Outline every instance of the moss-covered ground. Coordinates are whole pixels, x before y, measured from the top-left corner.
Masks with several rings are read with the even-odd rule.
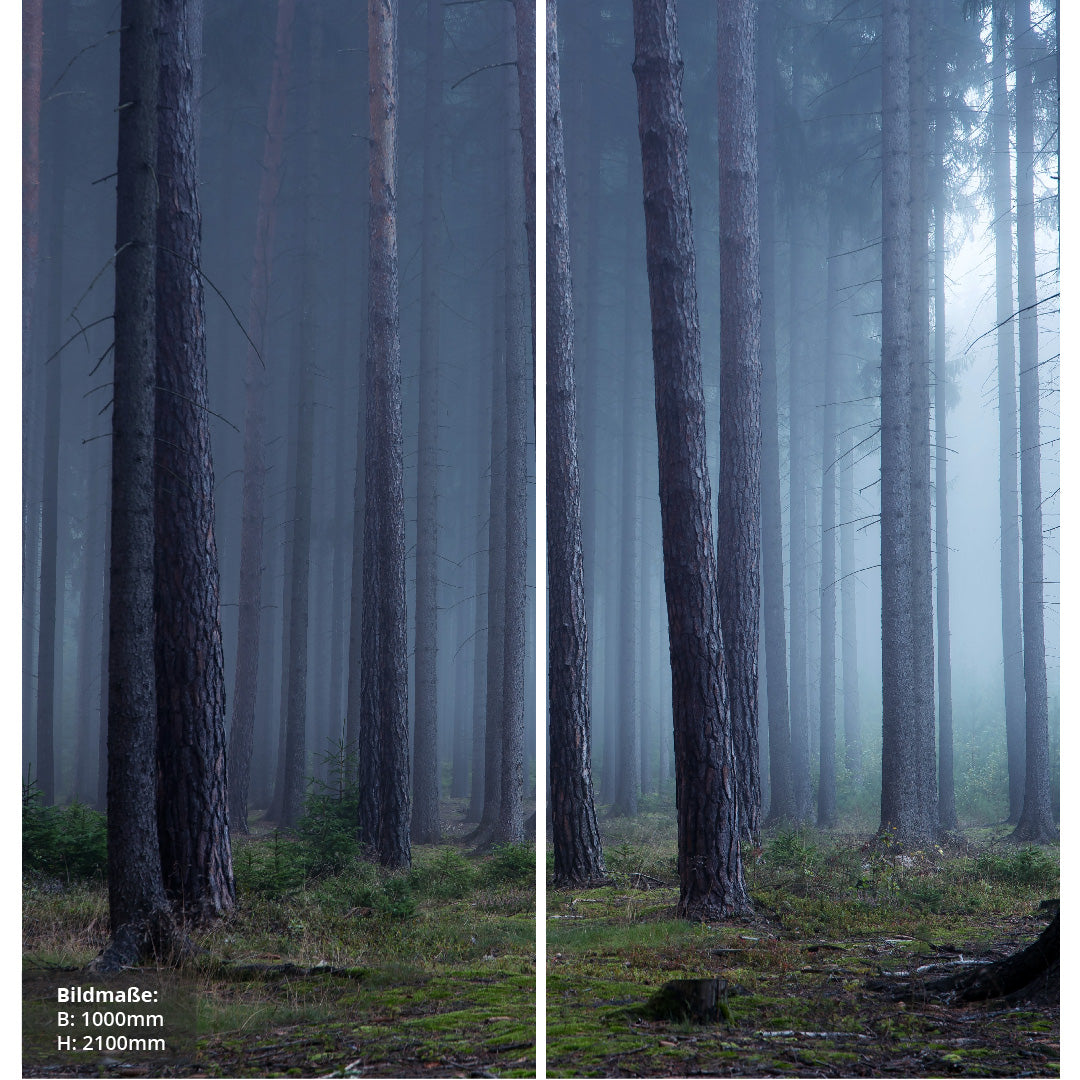
[[[533,847],[504,847],[483,855],[471,854],[464,842],[414,848],[412,871],[389,873],[359,859],[334,836],[300,838],[266,833],[233,843],[238,897],[236,910],[212,930],[192,936],[198,955],[178,973],[179,985],[194,1001],[198,1031],[192,1048],[179,1061],[155,1063],[137,1075],[212,1076],[535,1076],[535,859]],[[107,896],[103,883],[36,876],[24,884],[24,970],[73,982],[106,942],[108,926]],[[56,1067],[25,1062],[25,1075],[131,1075],[118,1054]],[[447,818],[462,817],[448,806]]]
[[[1058,896],[1058,848],[1018,847],[1006,841],[1006,829],[967,830],[965,839],[906,853],[865,835],[786,830],[772,833],[747,861],[746,875],[755,915],[724,924],[693,924],[673,917],[678,895],[673,812],[665,806],[631,821],[604,821],[606,863],[613,885],[592,890],[548,890],[547,1074],[554,1077],[625,1076],[1050,1076],[1058,1074],[1058,1005],[997,1002],[961,1007],[918,992],[928,979],[959,970],[963,964],[1007,954],[1037,936],[1049,918],[1045,901]],[[723,1023],[707,1025],[647,1020],[646,1000],[669,979],[719,977],[731,984]],[[883,981],[900,990],[900,1001],[870,987]]]

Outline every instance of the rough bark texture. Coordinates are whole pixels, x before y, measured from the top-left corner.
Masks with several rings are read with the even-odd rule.
[[[378,730],[378,823],[373,838],[380,862],[393,868],[411,864],[409,833],[409,765],[404,516],[397,243],[397,121],[398,115],[397,0],[369,0],[368,17],[370,151],[369,173],[368,386],[368,454],[366,464],[365,535],[365,572],[370,566],[375,585],[371,650],[365,655],[362,674],[361,753],[366,755]]]
[[[937,113],[935,121],[934,279],[935,295],[934,305],[935,529],[937,616],[938,723],[939,743],[938,766],[938,821],[943,830],[952,830],[958,827],[955,803],[951,653],[950,634],[947,464],[948,441],[946,392],[947,388],[945,333],[945,171],[944,160],[946,113],[942,75],[943,61],[937,60]]]
[[[791,818],[794,813],[792,786],[788,694],[787,639],[785,612],[776,343],[776,171],[774,18],[771,5],[759,6],[758,51],[759,242],[760,248],[759,269],[761,292],[761,515],[764,668],[767,691],[770,799],[767,821],[772,823]]]
[[[748,910],[749,902],[743,879],[738,822],[735,756],[728,708],[716,586],[716,550],[712,535],[694,253],[687,165],[687,136],[682,103],[682,60],[678,49],[675,9],[672,0],[635,0],[633,7],[639,135],[642,155],[646,243],[654,366],[663,557],[668,614],[675,744],[680,894],[678,913],[685,918],[708,919],[727,917]]]
[[[1024,680],[1026,707],[1026,764],[1023,809],[1012,838],[1027,842],[1045,842],[1057,837],[1051,808],[1049,774],[1048,699],[1044,633],[1043,584],[1044,570],[1042,516],[1037,291],[1033,178],[1035,154],[1034,137],[1034,96],[1032,80],[1035,52],[1029,0],[1016,0],[1013,25],[1016,50],[1017,244],[1019,335],[1020,471]]]
[[[427,22],[423,163],[418,459],[417,482],[416,600],[414,662],[414,733],[412,839],[418,843],[437,843],[440,836],[439,815],[439,769],[437,740],[438,522],[438,445],[440,260],[441,124],[443,24],[442,0],[427,0]]]
[[[883,13],[882,346],[881,381],[881,527],[883,744],[882,755],[881,831],[894,831],[899,840],[916,842],[927,839],[915,787],[918,752],[915,718],[912,598],[911,489],[911,321],[910,317],[911,263],[909,60],[909,13],[907,0],[887,0]]]
[[[995,0],[992,7],[992,89],[994,213],[999,441],[999,500],[1001,524],[1001,588],[1004,695],[1009,783],[1009,821],[1018,822],[1023,804],[1026,763],[1024,730],[1025,702],[1020,589],[1020,540],[1018,478],[1018,429],[1013,281],[1013,227],[1009,99],[1007,83],[1006,0]]]
[[[175,951],[180,940],[162,881],[156,822],[155,746],[156,708],[154,657],[154,485],[155,225],[157,204],[156,155],[158,71],[157,4],[152,0],[125,0],[121,11],[114,331],[113,455],[111,505],[108,780],[108,866],[110,941],[93,965],[100,970],[117,970],[150,955],[163,956]]]
[[[204,294],[201,272],[201,215],[198,193],[199,98],[201,91],[202,0],[158,0],[160,68],[157,141],[156,382],[154,460],[155,663],[157,702],[157,824],[165,889],[178,917],[200,925],[224,915],[234,904],[226,780],[225,683],[220,616],[218,556],[214,528],[214,478],[208,418]]]
[[[761,798],[758,734],[758,644],[761,590],[761,361],[760,352],[761,300],[759,270],[756,69],[756,3],[752,0],[718,0],[718,94],[720,182],[720,298],[721,320],[720,357],[721,447],[718,492],[718,595],[736,762],[739,827],[742,838],[755,841],[760,831]]]
[[[500,798],[496,841],[520,843],[524,840],[523,789],[525,694],[525,654],[527,609],[528,493],[528,460],[532,412],[530,406],[531,372],[528,322],[529,318],[527,256],[525,229],[524,182],[519,183],[519,164],[522,160],[522,129],[514,69],[508,69],[506,90],[508,167],[506,199],[505,357],[506,367],[506,532],[503,709]],[[512,21],[506,25],[507,47],[513,46],[515,28]]]
[[[937,759],[935,735],[935,694],[931,500],[929,302],[928,277],[929,269],[927,176],[928,172],[926,26],[926,0],[910,0],[911,76],[909,86],[911,149],[911,323],[911,505],[913,661],[916,755],[913,795],[918,801],[919,830],[927,835],[937,828]]]
[[[838,264],[843,247],[836,197],[830,197],[828,213],[828,255],[826,297],[826,331],[824,369],[824,401],[822,435],[821,561],[820,574],[820,665],[819,698],[820,749],[817,818],[818,827],[832,827],[836,822],[836,770],[835,747],[836,740],[835,663],[836,621],[836,550],[837,414],[838,306],[841,302]]]
[[[232,719],[229,738],[229,822],[233,832],[247,833],[247,813],[258,682],[260,631],[262,608],[264,501],[266,468],[264,442],[266,384],[264,349],[278,193],[281,185],[282,155],[295,0],[278,0],[274,57],[256,211],[256,222],[247,334],[250,338],[245,365],[244,457],[238,611],[238,633]]]

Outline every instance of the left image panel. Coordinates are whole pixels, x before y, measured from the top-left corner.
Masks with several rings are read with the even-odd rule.
[[[535,364],[535,5],[325,0],[121,0],[23,0],[22,637],[23,1075],[74,1076],[121,1071],[143,1076],[533,1076],[536,1072]]]

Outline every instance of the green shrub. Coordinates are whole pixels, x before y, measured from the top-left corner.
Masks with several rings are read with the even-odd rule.
[[[309,796],[305,804],[305,811],[295,830],[302,847],[302,856],[308,880],[340,872],[360,856],[360,847],[357,837],[358,801],[355,792],[326,792]]]
[[[77,802],[63,808],[42,805],[40,790],[32,783],[26,783],[23,794],[22,853],[24,874],[33,877],[58,877],[66,881],[103,879],[107,872],[107,835],[105,815]]]
[[[414,866],[410,876],[412,887],[418,895],[440,899],[453,899],[465,896],[474,888],[477,878],[477,871],[473,863],[462,856],[455,848],[447,846],[438,849],[437,853]]]
[[[275,831],[270,839],[242,841],[234,846],[233,864],[236,887],[239,894],[255,894],[270,898],[279,897],[302,886],[308,878],[307,860],[302,844]]]
[[[533,846],[507,843],[495,846],[484,866],[483,875],[487,882],[492,884],[521,885],[533,882],[535,878],[536,866],[535,852]]]
[[[1057,862],[1038,846],[1029,845],[1004,854],[985,852],[978,855],[974,863],[974,873],[983,880],[1019,887],[1054,889],[1058,888],[1059,874]]]

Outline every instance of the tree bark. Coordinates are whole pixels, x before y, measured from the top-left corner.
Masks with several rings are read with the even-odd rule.
[[[248,334],[250,339],[246,357],[245,378],[244,453],[237,645],[232,720],[229,739],[229,821],[232,831],[246,834],[248,801],[258,683],[264,522],[266,365],[264,355],[277,203],[281,182],[283,145],[295,0],[278,0],[274,57],[256,211],[255,243],[249,301]]]
[[[759,276],[757,118],[756,85],[756,3],[752,0],[718,0],[718,96],[720,181],[720,347],[721,447],[718,489],[718,594],[737,775],[736,786],[740,835],[745,841],[755,842],[760,832],[761,798],[758,734],[758,658],[761,588],[761,296]]]
[[[108,868],[110,940],[92,966],[112,972],[152,955],[165,959],[183,946],[164,890],[157,831],[155,779],[156,709],[154,650],[154,486],[155,222],[157,209],[156,146],[158,81],[157,4],[152,0],[124,0],[121,11],[115,280],[110,582],[108,779]]]
[[[687,135],[681,93],[683,63],[678,49],[675,8],[672,0],[635,0],[633,8],[639,136],[642,154],[647,266],[652,327],[664,572],[668,610],[676,768],[680,897],[677,910],[682,917],[706,920],[731,916],[748,910],[749,902],[742,876],[734,748],[728,705],[716,585],[716,550],[712,535],[694,253],[687,165]]]
[[[992,85],[994,213],[999,439],[999,500],[1001,524],[1001,587],[1004,696],[1009,785],[1009,822],[1018,823],[1023,804],[1026,765],[1025,744],[1025,701],[1020,589],[1020,541],[1018,479],[1018,428],[1013,285],[1013,226],[1009,97],[1007,83],[1006,0],[994,0],[992,7]]]
[[[368,441],[365,512],[365,571],[369,569],[375,583],[370,643],[362,673],[361,748],[378,747],[378,822],[372,838],[381,864],[397,868],[411,863],[410,833],[404,516],[397,243],[397,129],[398,107],[397,0],[369,0],[368,19],[370,149],[369,173],[368,388]],[[361,772],[361,793],[366,790]]]
[[[227,807],[224,663],[221,640],[219,571],[214,525],[214,478],[207,408],[206,348],[201,257],[201,212],[198,197],[202,30],[202,0],[159,0],[158,39],[160,64],[157,135],[156,384],[154,458],[155,663],[157,704],[157,825],[165,890],[179,919],[205,925],[231,910],[235,901]]]
[[[1020,468],[1024,682],[1026,705],[1025,739],[1026,765],[1023,809],[1012,839],[1027,842],[1046,842],[1058,837],[1051,810],[1049,772],[1048,699],[1045,654],[1043,597],[1044,560],[1043,555],[1037,294],[1034,198],[1034,93],[1032,79],[1035,56],[1029,0],[1016,0],[1014,11],[1014,36],[1016,51],[1017,241],[1019,328]]]
[[[427,0],[427,24],[423,160],[419,408],[417,487],[416,595],[414,666],[414,731],[412,841],[419,843],[437,843],[440,837],[439,814],[439,768],[437,740],[438,534],[438,467],[440,251],[439,239],[441,182],[443,8],[441,0]]]

